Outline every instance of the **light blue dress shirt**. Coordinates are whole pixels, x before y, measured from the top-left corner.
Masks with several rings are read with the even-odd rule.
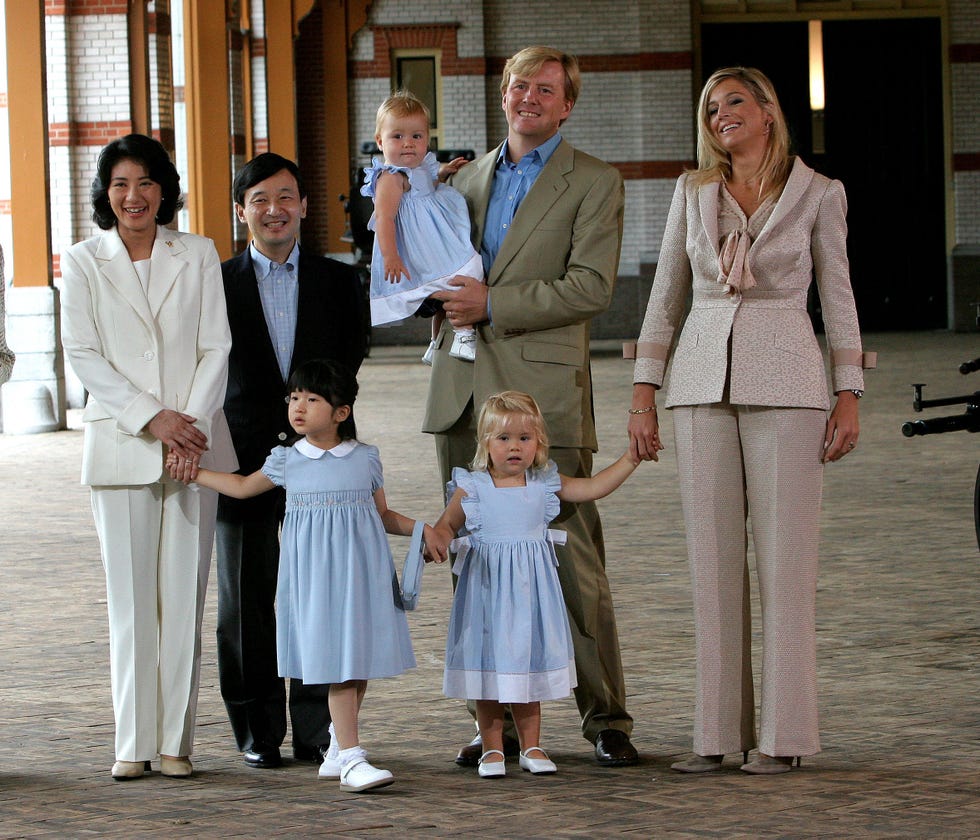
[[[508,153],[508,141],[504,142],[499,155],[491,189],[480,252],[483,262],[485,274],[489,278],[490,269],[500,249],[520,204],[531,188],[562,139],[559,132],[544,143],[525,155],[516,163],[509,162]]]
[[[288,378],[290,364],[293,351],[298,311],[298,266],[299,248],[296,242],[285,263],[278,264],[259,252],[252,242],[250,251],[265,319],[276,355],[280,371],[284,381]]]

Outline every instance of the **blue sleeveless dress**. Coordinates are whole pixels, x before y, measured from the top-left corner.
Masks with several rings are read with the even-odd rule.
[[[411,277],[394,284],[386,280],[379,242],[375,236],[371,267],[371,316],[373,325],[393,324],[412,316],[425,298],[438,288],[450,288],[445,281],[459,273],[481,279],[483,275],[482,262],[470,242],[471,228],[467,205],[462,195],[450,186],[437,182],[439,163],[430,151],[418,167],[410,168],[389,165],[375,157],[371,167],[365,167],[366,182],[360,190],[363,195],[375,198],[378,176],[383,172],[405,174],[411,188],[402,195],[395,222],[397,251]],[[373,215],[368,226],[374,231]]]
[[[280,676],[301,679],[306,683],[321,684],[395,676],[416,665],[391,552],[372,494],[384,484],[378,448],[348,440],[328,452],[301,440],[291,447],[275,447],[261,469],[272,482],[286,488],[286,511],[282,529],[276,603],[278,668]]]
[[[562,487],[555,463],[550,461],[543,469],[527,471],[525,487],[496,488],[489,473],[454,469],[448,488],[450,496],[458,486],[467,494],[462,500],[466,533],[453,570],[459,575],[449,623],[443,693],[451,697],[524,703],[567,697],[576,683],[571,635],[557,571],[557,559],[547,526],[559,512],[560,502],[555,493]]]

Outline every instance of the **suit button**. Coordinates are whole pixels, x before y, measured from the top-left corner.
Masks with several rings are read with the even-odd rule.
[[[147,351],[143,354],[143,358],[147,361],[152,361],[154,357],[154,355],[152,351]]]
[[[288,437],[286,433],[281,431],[278,435],[278,439],[281,441],[285,441]]]

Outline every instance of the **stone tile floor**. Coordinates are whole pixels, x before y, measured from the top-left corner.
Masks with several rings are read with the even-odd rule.
[[[459,705],[440,694],[442,649],[450,592],[447,568],[427,569],[419,609],[409,616],[419,667],[408,675],[370,684],[362,720],[363,742],[377,760],[396,774],[397,784],[371,795],[343,794],[308,765],[289,764],[277,771],[248,770],[235,751],[218,692],[214,645],[214,588],[207,609],[194,779],[180,782],[153,774],[125,785],[111,781],[112,733],[104,586],[86,489],[77,484],[81,437],[77,430],[27,437],[0,436],[0,837],[298,837],[314,835],[559,837],[894,838],[980,837],[980,632],[978,562],[972,507],[980,440],[963,432],[906,440],[899,431],[903,420],[963,412],[963,406],[913,415],[909,382],[926,381],[926,398],[980,390],[980,374],[963,378],[955,368],[980,353],[978,335],[937,332],[871,335],[865,344],[880,351],[880,370],[868,373],[859,449],[826,473],[818,626],[823,752],[790,774],[770,778],[742,775],[731,760],[725,772],[699,778],[672,773],[667,765],[689,749],[693,683],[691,608],[674,458],[669,447],[659,464],[645,464],[618,493],[601,502],[637,746],[643,758],[637,767],[614,770],[595,766],[571,700],[545,704],[543,739],[560,767],[555,777],[531,777],[514,767],[503,781],[481,780],[451,760],[473,731]],[[440,500],[431,440],[418,432],[428,374],[416,348],[379,348],[362,369],[357,415],[361,437],[381,447],[390,504],[408,514],[435,518]],[[632,370],[605,342],[597,346],[594,361],[602,466],[620,453]],[[392,539],[396,559],[407,541]]]

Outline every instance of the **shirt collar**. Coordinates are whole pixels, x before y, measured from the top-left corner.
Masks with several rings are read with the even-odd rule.
[[[306,440],[306,438],[302,438],[294,444],[294,448],[303,455],[311,459],[319,459],[328,453],[338,458],[346,455],[352,451],[357,445],[357,441],[353,440],[346,440],[334,447],[328,450],[321,449]]]
[[[268,277],[274,266],[279,266],[279,263],[275,263],[257,249],[253,241],[249,246],[250,254],[253,264],[257,269],[255,272],[257,279],[262,280]],[[289,266],[288,271],[290,275],[295,276],[298,267],[299,249],[298,242],[294,242],[294,245],[287,259],[283,265]]]
[[[562,140],[561,132],[558,132],[539,146],[527,153],[522,159],[531,157],[539,161],[542,166],[546,164]],[[497,164],[499,165],[503,161],[509,162],[508,154],[509,142],[506,138],[498,155]]]

